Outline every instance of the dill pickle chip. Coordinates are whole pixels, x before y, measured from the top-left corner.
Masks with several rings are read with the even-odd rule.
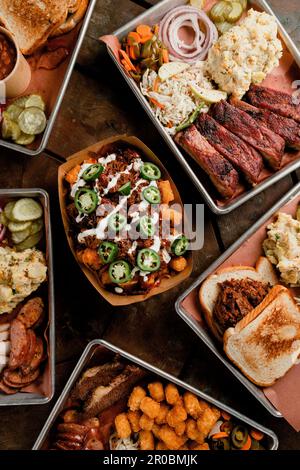
[[[231,11],[226,15],[225,20],[226,20],[230,23],[234,23],[239,20],[243,13],[243,8],[240,2],[236,1],[231,3]]]
[[[14,105],[19,106],[19,107],[24,109],[27,101],[29,97],[27,94],[26,96],[22,96],[14,100],[13,103]]]
[[[4,212],[0,212],[0,224],[5,225],[3,226],[7,226],[9,222],[9,220],[5,214]]]
[[[16,251],[24,251],[24,250],[32,248],[38,244],[42,238],[43,234],[43,232],[41,231],[33,235],[31,235],[24,240],[25,241],[21,242],[14,247],[18,250]]]
[[[210,15],[211,19],[215,22],[221,22],[225,21],[232,8],[231,3],[223,0],[218,2],[214,5],[210,11]]]
[[[11,232],[21,232],[23,231],[31,228],[31,223],[30,221],[26,222],[17,222],[11,221],[8,223],[8,227]]]
[[[5,139],[13,139],[14,141],[18,139],[21,133],[20,126],[19,128],[18,124],[11,120],[7,115],[8,114],[4,114],[3,118],[2,127],[2,137]]]
[[[37,220],[32,222],[31,225],[30,230],[30,234],[33,235],[37,233],[43,229],[44,224],[42,219],[37,219]]]
[[[30,135],[37,135],[42,133],[46,127],[47,121],[45,114],[42,110],[36,107],[29,107],[24,110],[20,115],[18,119],[18,123],[21,130],[23,132]]]
[[[12,202],[7,203],[4,208],[4,213],[5,215],[9,221],[13,221],[15,220],[12,213],[13,209],[15,205],[15,202],[11,201]]]
[[[241,4],[244,11],[246,11],[248,4],[248,0],[238,0],[240,4]]]
[[[11,104],[11,105],[7,107],[8,108],[4,111],[3,115],[7,115],[12,121],[17,122],[18,118],[21,113],[23,109],[19,106],[15,104]]]
[[[27,99],[25,103],[25,108],[36,107],[42,110],[43,111],[45,111],[45,103],[40,95],[30,95]]]
[[[14,219],[19,222],[36,220],[42,217],[43,211],[42,206],[38,202],[31,198],[22,198],[17,201],[14,206],[12,210],[12,215]]]
[[[223,34],[230,30],[233,26],[232,24],[226,21],[218,23],[215,23],[215,24],[219,33],[222,34]]]
[[[25,134],[25,133],[21,131],[20,135],[16,141],[15,141],[17,144],[22,145],[24,146],[29,145],[34,142],[35,138],[35,135],[33,135]]]
[[[30,236],[30,231],[29,229],[25,229],[25,230],[18,232],[12,232],[12,240],[14,244],[18,244],[23,242],[23,241]]]

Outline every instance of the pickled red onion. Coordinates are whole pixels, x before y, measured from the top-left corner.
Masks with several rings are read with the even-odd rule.
[[[177,61],[181,61],[191,63],[201,60],[205,60],[210,48],[218,38],[218,33],[216,28],[205,12],[189,6],[179,6],[166,14],[160,23],[159,32],[160,39],[168,49],[170,60]],[[184,27],[188,27],[194,31],[194,39],[192,43],[188,44],[183,41],[179,36],[179,30]],[[201,31],[201,25],[204,30],[206,31]]]

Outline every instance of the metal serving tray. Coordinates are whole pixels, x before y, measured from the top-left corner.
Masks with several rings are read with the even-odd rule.
[[[55,388],[55,323],[54,300],[53,262],[52,235],[51,229],[50,210],[49,196],[47,192],[42,189],[0,189],[0,199],[9,199],[27,197],[38,199],[43,206],[44,214],[44,225],[46,258],[48,270],[47,275],[48,297],[48,307],[49,323],[48,332],[49,354],[48,360],[49,368],[50,393],[46,396],[42,396],[34,393],[18,393],[14,395],[8,395],[0,394],[0,406],[35,405],[40,405],[48,403],[53,397]]]
[[[300,194],[300,183],[299,183],[280,200],[241,237],[205,271],[198,278],[177,300],[175,306],[177,312],[180,316],[192,329],[197,335],[219,359],[236,377],[261,404],[275,417],[281,418],[282,414],[273,406],[263,393],[261,388],[256,386],[231,363],[217,346],[209,331],[201,326],[186,310],[183,306],[184,301],[194,290],[198,290],[203,281],[211,274],[216,271],[219,267],[224,262],[263,225],[283,206]]]
[[[128,360],[148,370],[152,373],[168,381],[173,383],[182,388],[188,390],[203,399],[221,409],[226,411],[239,420],[263,432],[268,437],[268,450],[276,450],[278,447],[278,439],[274,432],[260,425],[224,404],[171,375],[118,348],[103,340],[94,340],[88,344],[57,402],[52,411],[41,432],[34,445],[33,450],[41,450],[46,441],[50,431],[54,423],[58,417],[64,406],[72,388],[84,369],[88,364],[95,352],[99,347],[106,351],[116,353]]]
[[[300,167],[300,158],[288,165],[253,188],[242,194],[231,202],[225,203],[222,207],[217,204],[210,193],[204,185],[205,177],[201,176],[200,169],[195,173],[194,169],[196,164],[193,161],[193,168],[190,163],[192,161],[190,157],[187,158],[181,151],[170,135],[166,132],[163,126],[155,116],[152,109],[147,100],[142,94],[135,81],[128,76],[121,65],[118,61],[109,47],[107,47],[108,52],[123,77],[166,142],[198,190],[203,196],[208,205],[213,212],[220,215],[229,213],[292,172]],[[139,24],[155,24],[171,9],[187,3],[187,0],[163,0],[113,33],[120,41],[122,39]],[[300,69],[300,53],[292,40],[280,22],[277,20],[281,38],[285,44],[299,67]],[[250,0],[249,4],[257,7],[276,17],[273,11],[265,0]]]
[[[29,156],[36,156],[43,152],[46,147],[50,136],[58,113],[61,105],[70,80],[73,70],[76,61],[88,27],[97,0],[90,0],[90,3],[85,15],[78,37],[76,44],[71,56],[67,70],[51,114],[48,119],[46,128],[43,134],[42,139],[38,148],[34,150],[28,148],[5,140],[0,138],[0,146],[1,146],[20,152]]]

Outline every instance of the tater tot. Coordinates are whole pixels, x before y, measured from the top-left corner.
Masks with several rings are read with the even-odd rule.
[[[140,431],[141,427],[139,422],[141,417],[141,413],[138,411],[133,411],[129,410],[127,413],[127,417],[131,426],[132,431],[135,433]]]
[[[158,415],[155,419],[155,423],[159,425],[165,424],[166,422],[166,416],[169,411],[169,406],[163,403],[160,406],[160,410]]]
[[[117,434],[119,438],[124,439],[130,437],[131,433],[131,429],[129,421],[127,417],[126,413],[122,413],[118,415],[117,415],[115,419],[115,426]]]
[[[165,388],[165,392],[166,400],[168,404],[175,405],[178,400],[180,399],[180,395],[178,390],[176,386],[175,385],[170,383]]]
[[[186,427],[186,423],[183,421],[180,422],[180,423],[176,425],[177,426],[173,429],[175,429],[175,433],[179,436],[183,436],[184,432],[185,434]]]
[[[190,418],[186,422],[186,432],[187,436],[190,440],[195,441],[198,443],[203,443],[204,441],[204,437],[203,433],[200,432],[198,428],[197,423],[196,421]]]
[[[181,446],[178,450],[181,451],[185,451],[189,450],[188,446],[186,445]]]
[[[154,450],[155,448],[153,435],[151,431],[143,430],[139,432],[139,442],[140,450]]]
[[[168,448],[165,443],[164,443],[160,441],[159,441],[156,446],[156,450],[168,450]]]
[[[193,393],[189,392],[185,392],[183,396],[184,404],[187,413],[195,419],[199,418],[202,412],[202,409],[197,398]]]
[[[185,421],[187,418],[187,414],[185,408],[180,404],[176,404],[168,413],[166,417],[167,424],[171,427],[175,427],[181,422]]]
[[[140,405],[140,407],[141,411],[151,418],[153,419],[157,417],[159,413],[160,409],[160,404],[153,400],[152,398],[148,397],[144,397],[141,402]]]
[[[156,439],[160,439],[159,436],[160,426],[159,426],[156,424],[154,424],[151,431],[152,431],[153,434]]]
[[[138,411],[140,407],[141,402],[146,395],[146,391],[140,386],[138,386],[134,388],[128,400],[128,406],[131,411]]]
[[[215,408],[208,408],[202,413],[201,417],[197,420],[197,426],[199,431],[206,437],[220,417],[221,415],[220,411]]]
[[[154,423],[154,419],[151,418],[145,414],[143,414],[140,419],[139,424],[141,429],[149,431],[151,431],[153,427]]]
[[[172,269],[177,272],[181,272],[187,267],[188,263],[186,259],[182,256],[175,258],[173,258],[169,264]]]
[[[169,450],[177,450],[185,444],[185,439],[182,437],[177,436],[174,430],[165,424],[164,426],[162,426],[159,432],[159,436],[161,440],[165,443]]]
[[[209,445],[208,443],[202,443],[204,444],[199,444],[191,446],[190,449],[190,450],[194,450],[205,451],[210,450]]]
[[[148,385],[148,388],[151,398],[158,402],[162,402],[165,398],[165,396],[163,386],[161,382],[153,382]]]

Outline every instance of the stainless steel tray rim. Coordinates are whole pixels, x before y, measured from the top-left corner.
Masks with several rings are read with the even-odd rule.
[[[206,189],[191,167],[187,159],[180,150],[155,116],[151,107],[148,102],[139,90],[136,84],[125,72],[123,68],[116,59],[109,47],[107,46],[108,53],[128,85],[146,112],[164,140],[169,147],[196,187],[199,192],[201,193],[212,212],[218,215],[224,215],[229,213],[236,209],[292,172],[300,168],[300,157],[296,160],[257,185],[251,189],[248,190],[239,196],[232,202],[223,206],[219,206]],[[138,16],[122,27],[111,33],[120,39],[126,35],[127,30],[130,30],[140,23],[156,16],[163,15],[172,6],[173,8],[186,2],[186,0],[163,0]],[[260,7],[275,17],[279,27],[279,32],[298,65],[300,68],[300,53],[287,32],[265,0],[251,0],[252,4]]]
[[[268,220],[283,206],[296,197],[300,192],[300,183],[299,183],[293,188],[270,209],[234,243],[214,262],[206,269],[176,301],[175,306],[176,311],[181,318],[188,324],[195,333],[218,358],[248,390],[274,417],[279,418],[283,417],[281,413],[275,408],[263,394],[261,390],[253,384],[220,353],[215,346],[196,325],[195,323],[187,313],[182,306],[183,301],[187,298],[190,293],[200,286],[201,283],[212,273],[244,243],[245,243],[258,227],[262,226]]]
[[[155,374],[156,374],[167,380],[171,381],[180,387],[188,390],[212,404],[236,417],[238,419],[263,432],[271,438],[273,443],[270,450],[277,450],[279,442],[276,434],[271,430],[263,426],[228,406],[204,393],[197,389],[162,370],[146,362],[141,359],[126,352],[104,340],[92,340],[86,347],[67,383],[63,391],[55,405],[34,445],[32,450],[38,450],[46,438],[54,421],[61,410],[69,394],[71,388],[81,372],[94,347],[98,346],[102,346],[111,351],[119,354],[126,359],[133,362]]]
[[[48,271],[48,281],[47,279],[49,296],[48,300],[49,320],[49,326],[48,328],[49,334],[48,338],[50,355],[49,356],[49,362],[51,385],[51,393],[46,397],[42,397],[37,394],[32,394],[22,393],[23,397],[18,397],[12,395],[7,403],[1,402],[1,395],[0,398],[0,407],[11,406],[44,405],[48,403],[53,399],[55,391],[55,318],[54,295],[53,255],[52,230],[51,225],[50,202],[50,198],[48,192],[41,188],[20,188],[16,189],[0,189],[0,197],[37,197],[39,196],[44,198],[44,205],[47,209],[48,213],[47,223],[48,233],[47,245],[48,251],[47,263]],[[37,396],[34,398],[29,398],[33,395]]]

